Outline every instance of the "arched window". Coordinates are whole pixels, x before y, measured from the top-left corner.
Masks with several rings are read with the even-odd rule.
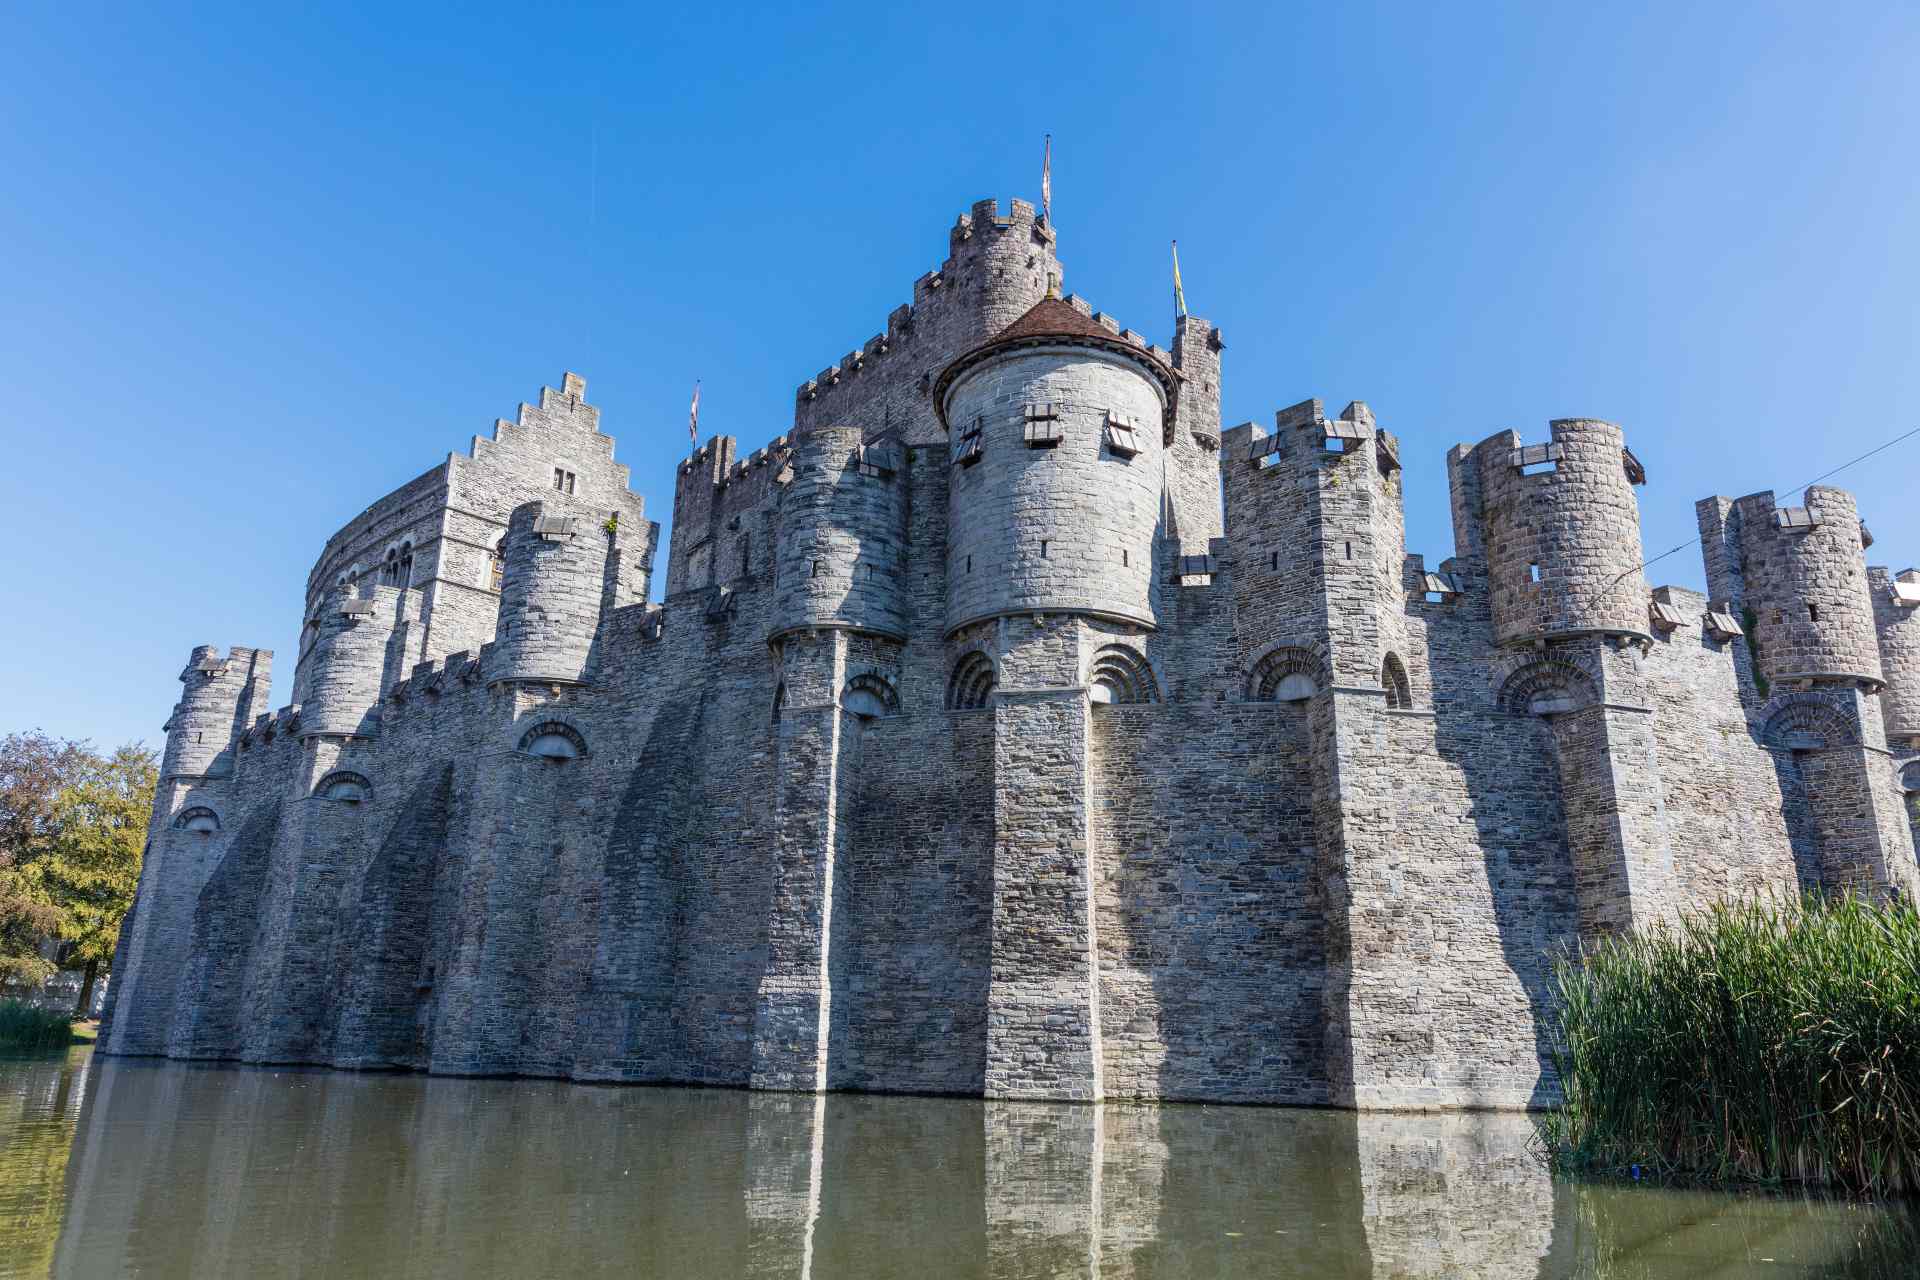
[[[1410,709],[1412,705],[1410,681],[1404,666],[1398,656],[1390,653],[1384,659],[1381,675],[1381,683],[1386,692],[1386,705],[1392,709]]]
[[[395,585],[404,589],[411,586],[413,570],[413,548],[410,541],[402,544],[399,551],[395,574]]]
[[[947,707],[954,710],[980,709],[988,706],[995,684],[995,673],[992,659],[983,651],[973,650],[962,656],[956,663],[948,685]]]
[[[1597,702],[1597,691],[1591,677],[1577,666],[1563,661],[1545,660],[1532,663],[1511,675],[1502,687],[1499,696],[1499,705],[1509,714],[1547,716],[1577,710]]]
[[[1095,655],[1088,674],[1089,699],[1096,704],[1145,704],[1159,701],[1157,686],[1152,669],[1141,654],[1125,646],[1111,645],[1102,648]]]
[[[840,704],[843,709],[860,718],[867,719],[894,714],[898,709],[898,697],[891,684],[882,676],[869,672],[854,676],[848,683],[841,696]]]
[[[175,817],[173,827],[204,836],[216,833],[221,829],[217,814],[210,808],[203,806],[196,806],[185,809]]]
[[[1771,748],[1795,751],[1809,751],[1856,745],[1860,740],[1855,721],[1842,709],[1831,704],[1809,699],[1789,702],[1773,713],[1766,722],[1761,735],[1763,742]]]
[[[520,752],[558,762],[588,755],[586,744],[581,734],[570,725],[559,721],[548,721],[536,725],[524,734],[519,745]]]
[[[1301,702],[1311,699],[1321,688],[1321,665],[1312,652],[1298,647],[1281,646],[1268,651],[1254,666],[1249,674],[1248,697],[1253,701]]]
[[[364,776],[354,772],[342,770],[333,772],[323,777],[315,787],[314,793],[316,797],[348,804],[358,804],[371,799],[371,784]]]
[[[497,593],[501,591],[504,573],[504,558],[502,550],[503,533],[493,539],[489,552],[486,583],[489,590]]]
[[[382,585],[393,585],[398,581],[399,548],[395,547],[388,547],[381,569],[380,581]]]

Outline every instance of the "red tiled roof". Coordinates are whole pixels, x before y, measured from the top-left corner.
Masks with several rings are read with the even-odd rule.
[[[1023,315],[992,338],[987,345],[1025,338],[1056,336],[1091,337],[1111,340],[1116,336],[1059,298],[1049,297],[1037,303]]]
[[[1180,375],[1153,352],[1113,333],[1060,298],[1046,297],[993,337],[957,357],[940,373],[935,386],[936,411],[944,421],[944,391],[959,374],[997,350],[1022,344],[1043,343],[1056,339],[1071,343],[1085,343],[1128,355],[1145,365],[1165,389],[1170,406],[1176,394]]]

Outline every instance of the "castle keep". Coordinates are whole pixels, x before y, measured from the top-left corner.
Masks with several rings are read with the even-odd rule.
[[[658,539],[577,376],[366,510],[329,541],[308,580],[290,705],[270,710],[270,652],[195,648],[180,676],[139,898],[123,925],[103,1046],[113,1053],[805,1090],[868,1089],[1067,1099],[1131,1097],[1374,1107],[1532,1104],[1547,1096],[1540,1039],[1552,951],[1728,896],[1819,886],[1911,891],[1916,875],[1910,792],[1920,788],[1920,573],[1867,567],[1868,534],[1847,492],[1699,502],[1709,595],[1645,581],[1635,488],[1647,477],[1616,425],[1574,417],[1449,452],[1455,554],[1431,566],[1405,548],[1399,444],[1358,401],[1332,414],[1315,399],[1221,430],[1222,335],[1182,315],[1165,350],[1060,292],[1055,228],[1019,201],[978,203],[951,228],[948,256],[874,336],[799,387],[791,431],[747,455],[715,437],[679,465],[663,604],[649,603]]]

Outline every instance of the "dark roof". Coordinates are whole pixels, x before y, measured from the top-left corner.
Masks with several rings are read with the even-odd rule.
[[[1171,413],[1180,375],[1149,350],[1123,339],[1060,298],[1047,296],[993,337],[957,357],[939,375],[934,390],[935,408],[945,426],[944,399],[947,389],[958,376],[995,352],[1016,346],[1062,343],[1092,346],[1130,356],[1143,365],[1163,386]]]
[[[1109,339],[1116,336],[1060,298],[1050,297],[1043,299],[994,337],[986,346],[1023,338],[1063,336]]]

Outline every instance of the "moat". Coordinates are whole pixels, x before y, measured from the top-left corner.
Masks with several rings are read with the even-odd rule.
[[[1914,1209],[1580,1184],[1550,1177],[1533,1155],[1527,1117],[1493,1112],[1413,1115],[1238,1107],[997,1103],[938,1098],[760,1093],[267,1069],[97,1057],[85,1050],[0,1059],[0,1276],[384,1276],[979,1277],[1869,1277],[1910,1275],[1920,1248],[1920,1216]]]

